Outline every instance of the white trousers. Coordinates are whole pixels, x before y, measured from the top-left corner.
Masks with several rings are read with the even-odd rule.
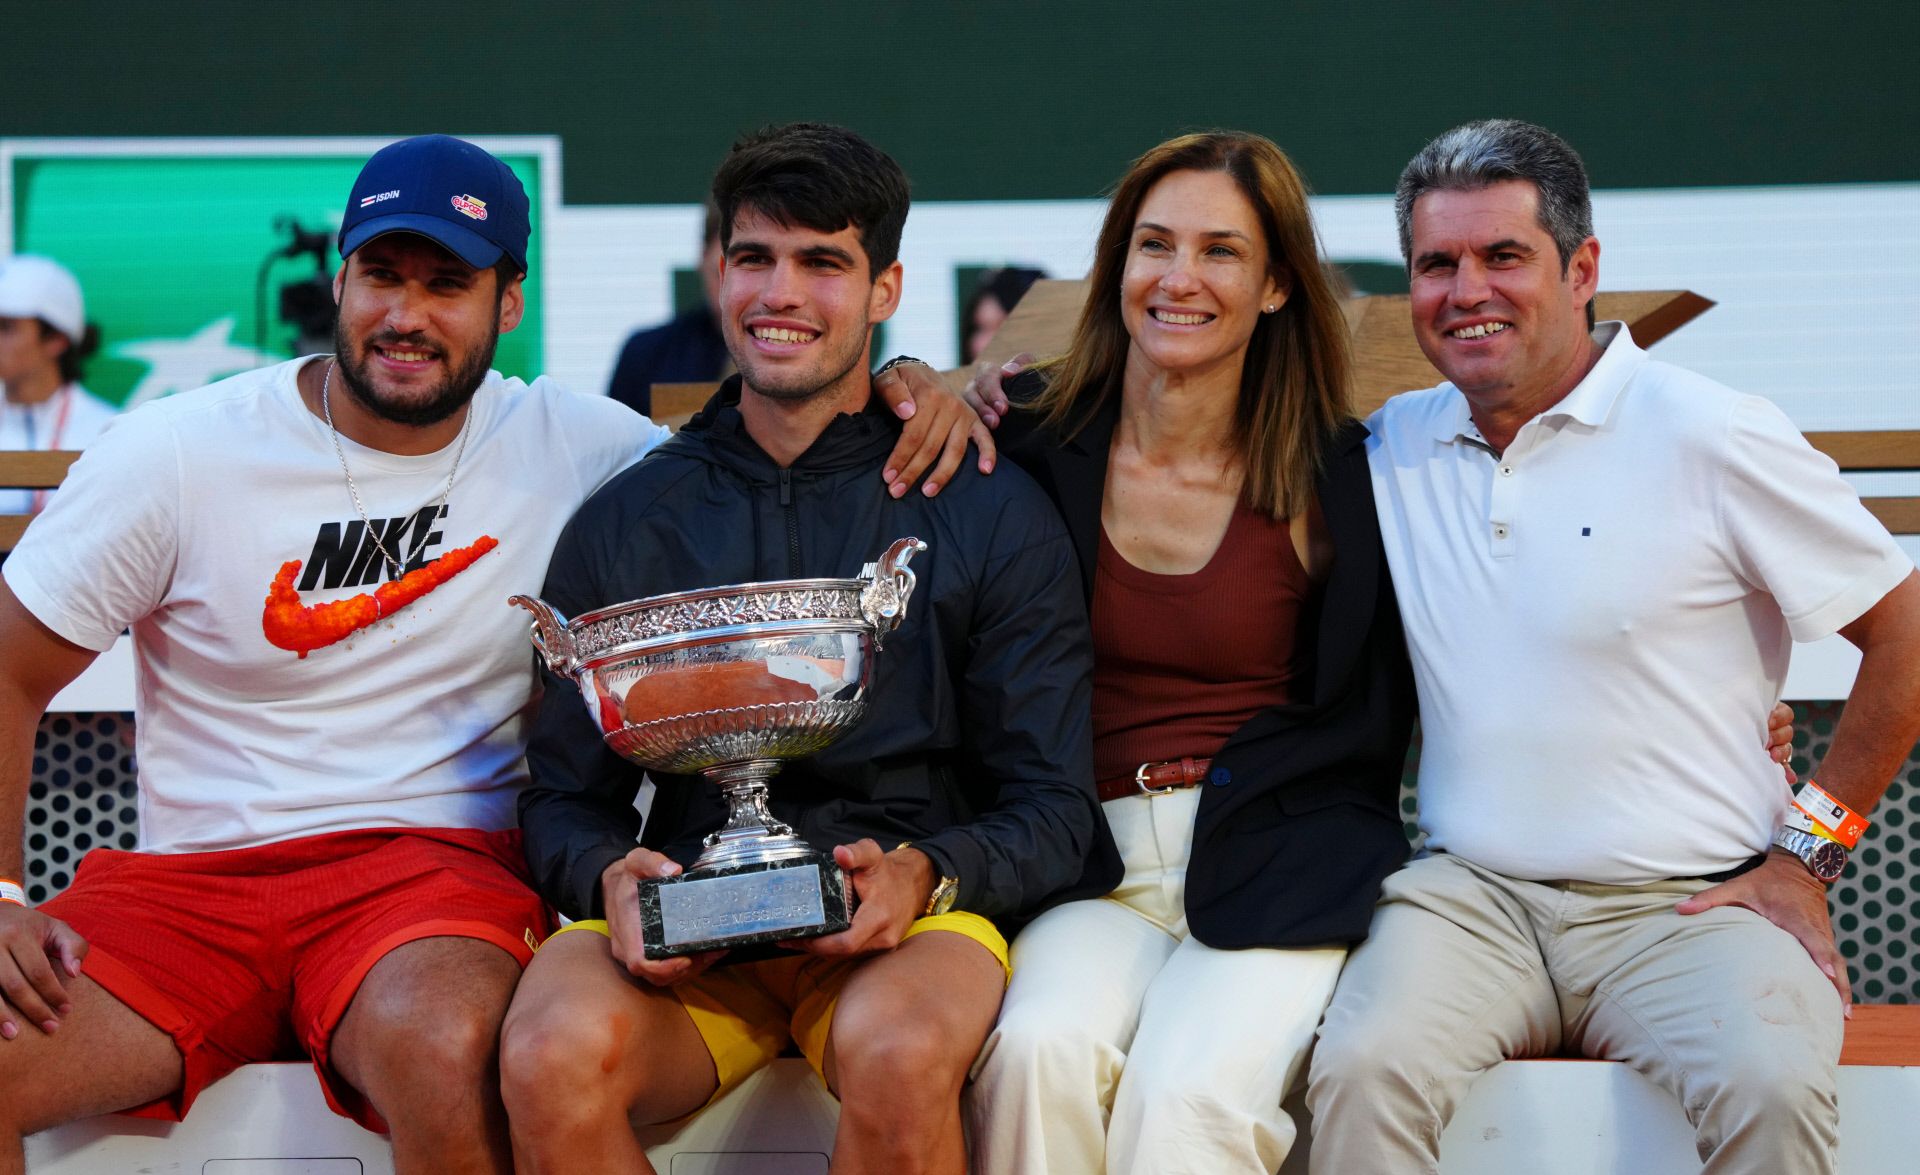
[[[1183,892],[1199,791],[1187,789],[1156,797],[1128,797],[1103,804],[1125,866],[1124,880],[1108,897],[1065,904],[1038,917],[1012,944],[1013,974],[1001,1015],[977,1062],[965,1103],[976,1175],[1094,1175],[1098,1172],[1217,1175],[1276,1171],[1293,1143],[1296,1127],[1280,1104],[1296,1080],[1345,958],[1345,949],[1218,951],[1189,938]]]

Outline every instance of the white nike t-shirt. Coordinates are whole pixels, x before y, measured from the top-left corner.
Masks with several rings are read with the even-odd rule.
[[[383,568],[353,503],[326,425],[305,407],[294,383],[301,359],[151,403],[121,417],[90,446],[0,573],[27,609],[63,638],[102,651],[131,625],[136,648],[137,754],[143,849],[159,852],[208,851],[364,827],[512,827],[534,680],[528,613],[506,604],[511,593],[538,594],[557,533],[591,491],[665,437],[666,431],[617,402],[490,374],[474,398],[467,442],[445,507],[436,507],[460,442],[432,454],[404,458],[340,440],[364,503],[388,550],[418,569],[489,536],[499,545],[414,600],[304,657],[277,644],[317,617],[304,609],[377,591]],[[294,599],[268,617],[269,586],[291,561]]]

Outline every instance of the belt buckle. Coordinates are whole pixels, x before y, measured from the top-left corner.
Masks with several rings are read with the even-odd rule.
[[[1149,785],[1146,780],[1147,773],[1153,766],[1161,766],[1166,764],[1156,764],[1142,763],[1136,769],[1134,780],[1141,793],[1148,796],[1155,796],[1166,795],[1176,789],[1176,785],[1171,784],[1157,788]]]

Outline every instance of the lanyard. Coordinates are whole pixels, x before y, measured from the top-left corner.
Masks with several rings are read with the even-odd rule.
[[[54,415],[54,422],[46,447],[47,451],[59,450],[71,411],[73,396],[73,385],[65,384],[56,393],[58,402]],[[38,447],[34,437],[34,412],[29,406],[24,418],[28,450],[33,450]],[[45,508],[49,491],[41,488],[33,492],[30,512],[36,514]]]

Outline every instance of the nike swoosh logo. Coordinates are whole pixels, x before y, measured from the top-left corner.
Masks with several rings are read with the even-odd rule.
[[[499,545],[493,537],[484,535],[471,545],[452,550],[396,580],[381,584],[373,593],[361,593],[346,599],[313,605],[304,605],[294,584],[303,562],[297,559],[283,564],[269,588],[261,620],[266,639],[276,647],[292,651],[304,660],[309,652],[337,642],[395,613],[414,601],[430,593]]]

